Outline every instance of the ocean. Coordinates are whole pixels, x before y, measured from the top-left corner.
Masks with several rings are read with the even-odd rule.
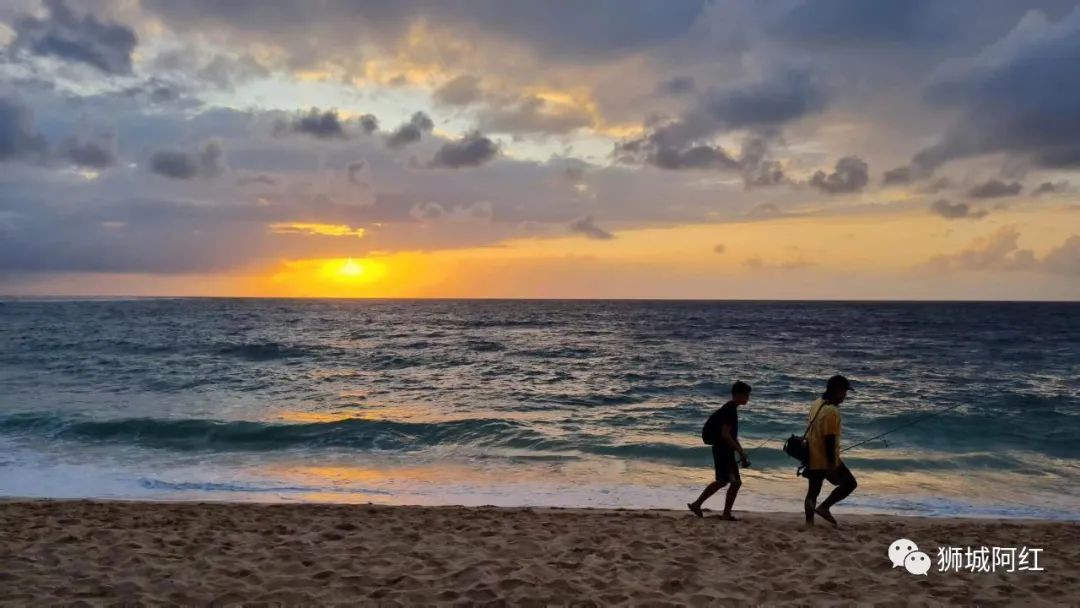
[[[804,431],[808,406],[834,372],[846,374],[857,387],[842,406],[845,446],[912,422],[905,428],[843,454],[860,488],[835,511],[900,513],[911,515],[1080,519],[1080,303],[876,303],[780,302],[161,299],[10,299],[0,300],[0,497],[23,497],[663,508],[686,508],[712,476],[710,450],[700,440],[701,425],[726,400],[733,379],[753,384],[752,401],[740,409],[740,438],[751,455],[736,509],[800,512],[805,484],[780,448],[783,437]],[[720,509],[722,493],[706,506]]]

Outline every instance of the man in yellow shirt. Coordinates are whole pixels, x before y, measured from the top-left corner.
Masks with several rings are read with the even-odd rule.
[[[804,504],[807,525],[813,525],[815,514],[836,526],[837,522],[830,512],[831,507],[851,494],[857,488],[857,481],[840,458],[841,419],[839,406],[852,388],[850,383],[844,376],[836,375],[828,379],[825,393],[812,404],[809,414],[810,421],[807,436],[809,451],[809,462],[804,474],[808,481],[808,490]],[[817,499],[825,480],[836,486],[824,502],[817,506]]]

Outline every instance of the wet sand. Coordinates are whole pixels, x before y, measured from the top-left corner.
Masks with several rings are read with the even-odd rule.
[[[914,518],[837,514],[843,527],[804,529],[799,514],[737,512],[742,521],[723,522],[714,513],[702,520],[680,511],[296,505],[59,501],[0,501],[0,605],[157,605],[161,604],[270,605],[703,605],[790,604],[813,605],[1069,605],[1080,601],[1080,525],[1074,522]],[[1040,572],[943,573],[936,570],[938,546],[1039,547]],[[928,576],[916,576],[892,566],[887,555],[888,544],[901,537],[915,541],[935,562]]]

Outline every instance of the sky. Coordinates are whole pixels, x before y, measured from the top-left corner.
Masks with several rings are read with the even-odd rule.
[[[1046,0],[735,0],[728,2],[680,0],[318,0],[7,0],[0,5],[0,295],[126,295],[320,297],[1080,300],[1080,2]]]

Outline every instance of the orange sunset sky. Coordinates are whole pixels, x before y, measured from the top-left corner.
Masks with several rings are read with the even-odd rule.
[[[1068,2],[994,3],[994,11],[977,2],[644,2],[367,2],[99,0],[80,2],[14,0],[0,9],[0,295],[186,295],[199,296],[844,299],[1080,299],[1080,87],[1072,68],[1080,62],[1080,9]]]

